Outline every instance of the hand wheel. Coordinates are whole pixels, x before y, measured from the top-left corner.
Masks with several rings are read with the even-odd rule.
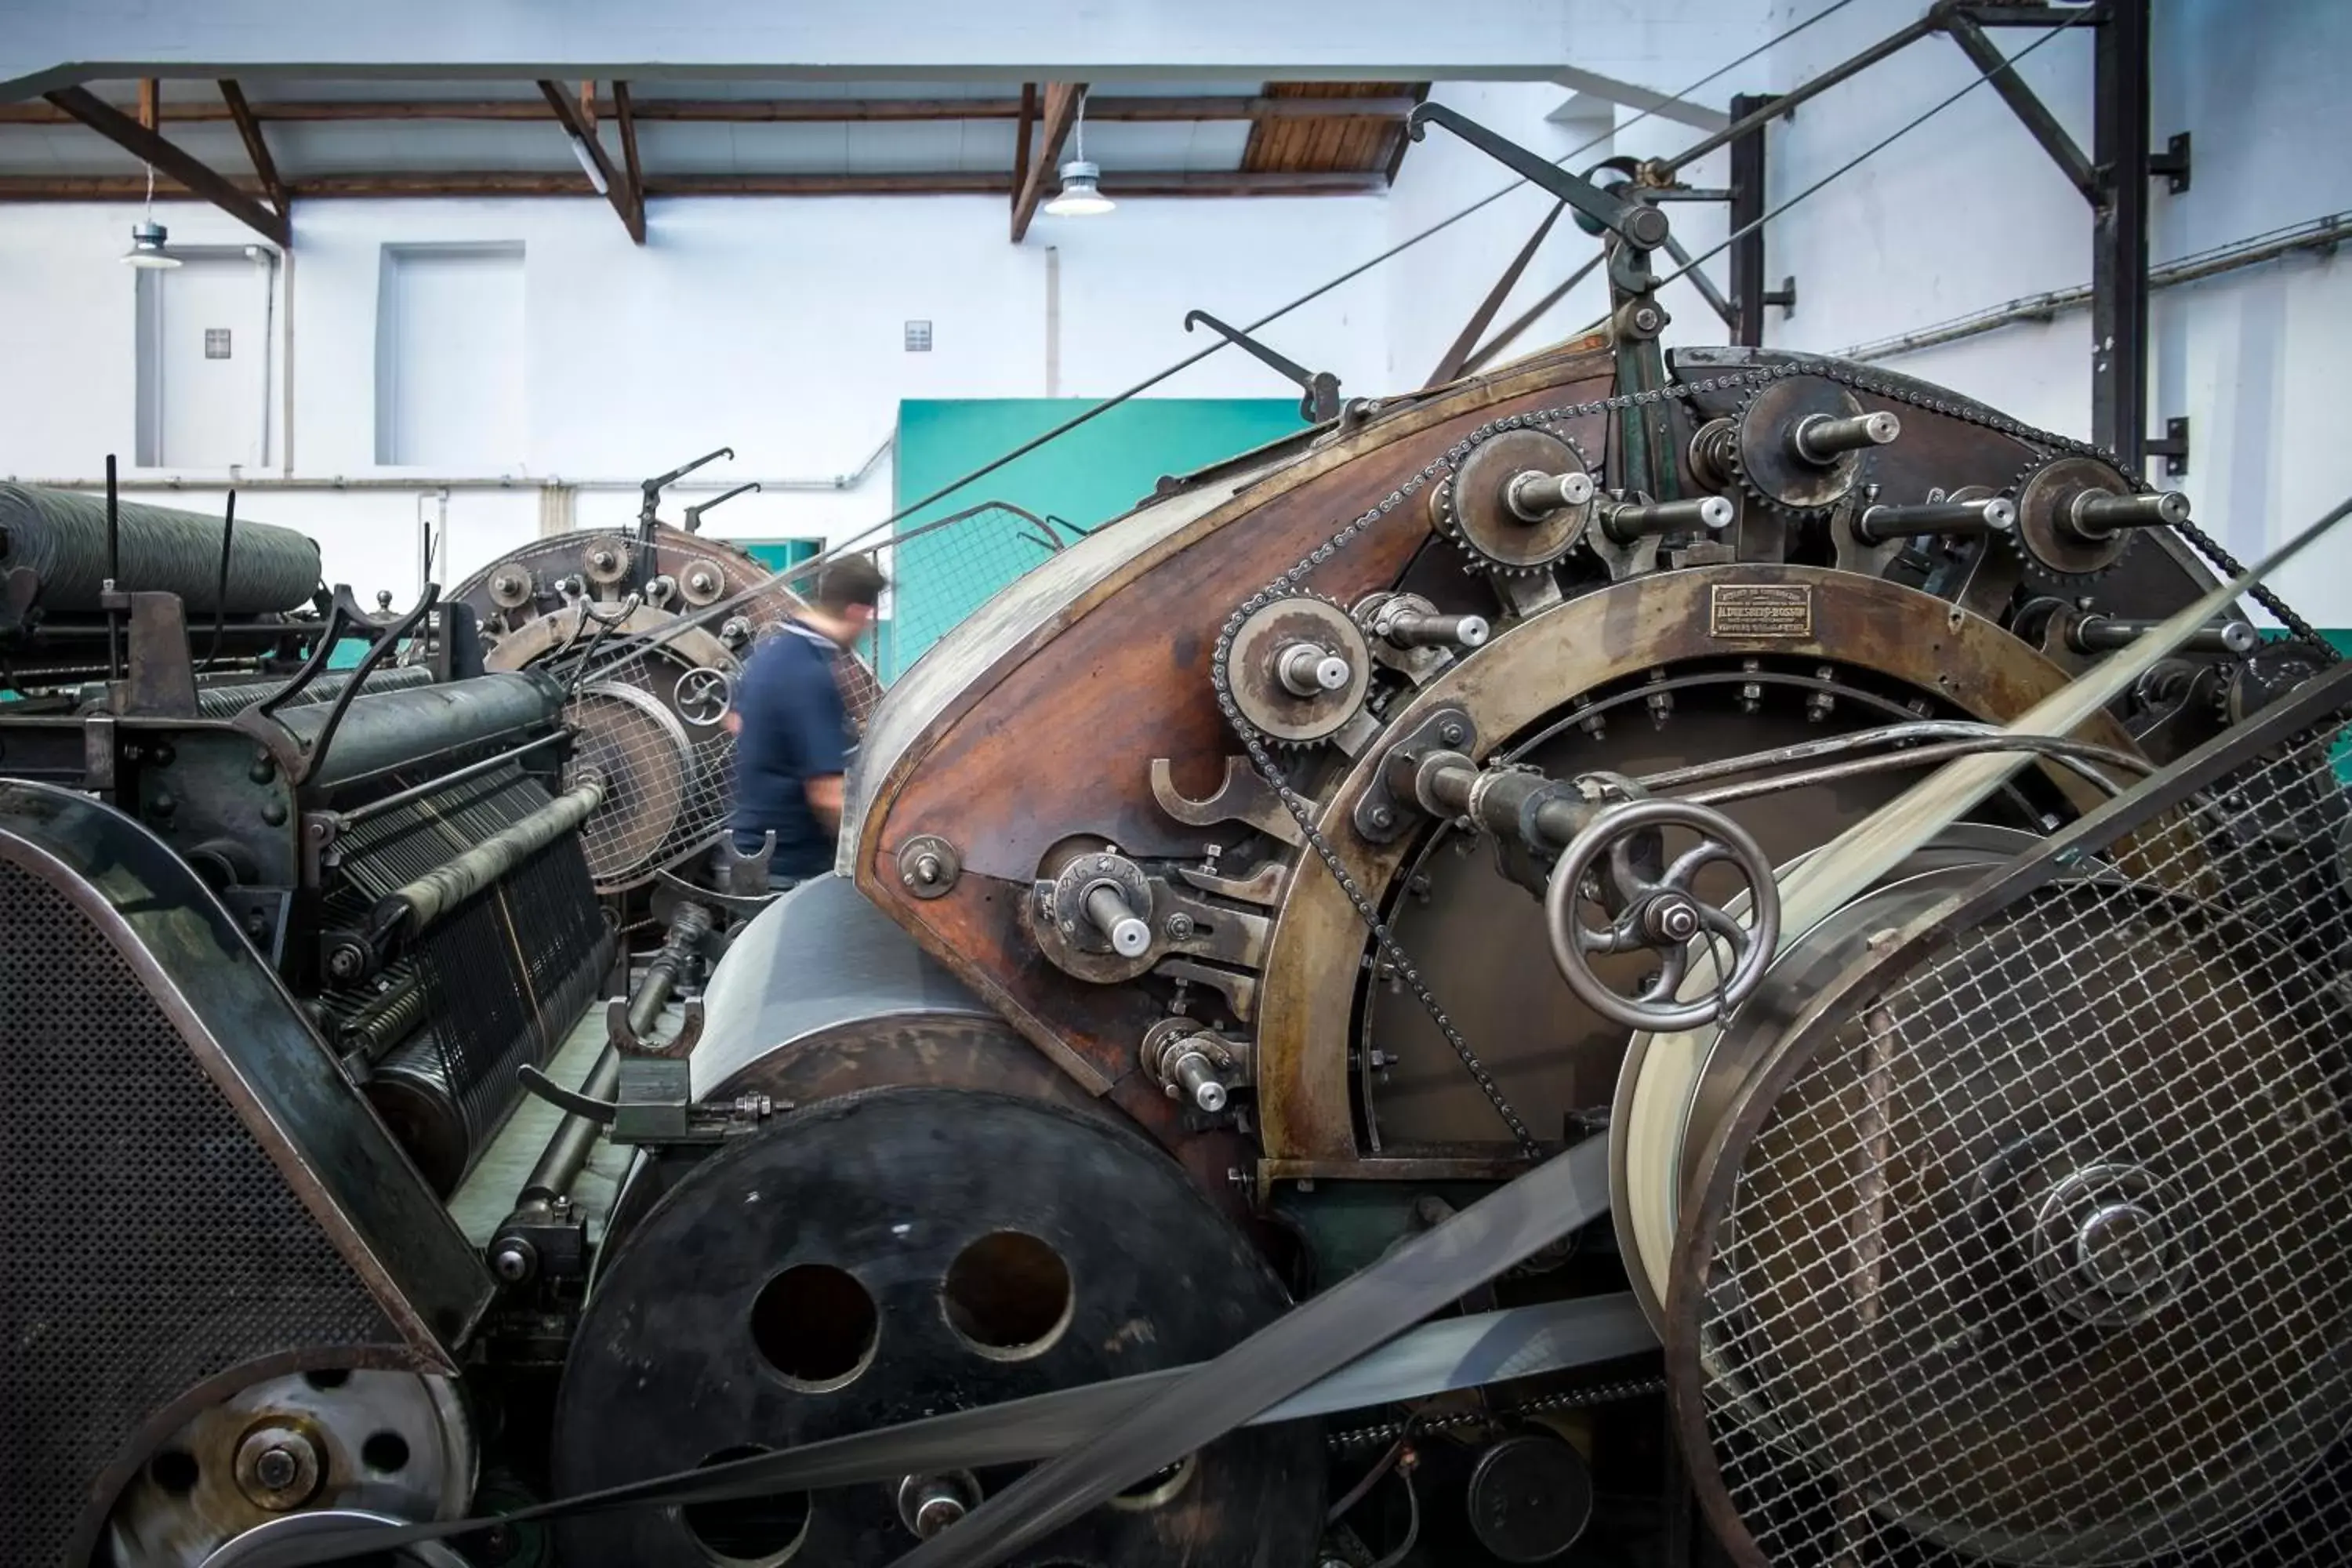
[[[1633,1028],[1656,1032],[1687,1029],[1715,1021],[1754,991],[1775,951],[1780,913],[1774,868],[1750,836],[1730,818],[1709,807],[1666,799],[1644,799],[1605,807],[1572,840],[1550,873],[1545,900],[1547,931],[1557,966],[1575,995],[1601,1016]],[[1748,886],[1752,915],[1747,926],[1691,891],[1699,870],[1719,861],[1734,864]],[[1647,948],[1661,954],[1659,973],[1638,994],[1628,996],[1609,986],[1591,967],[1591,957]],[[1691,942],[1704,939],[1712,952],[1718,938],[1733,950],[1727,973],[1696,999],[1678,995],[1690,966]],[[1613,920],[1602,930],[1585,925],[1578,913],[1587,875],[1598,869],[1622,900]],[[1702,841],[1654,873],[1656,830],[1672,826],[1695,830]]]

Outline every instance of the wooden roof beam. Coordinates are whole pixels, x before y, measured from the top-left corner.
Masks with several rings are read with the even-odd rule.
[[[282,216],[289,214],[289,204],[286,190],[262,133],[238,82],[224,79],[217,83],[225,106],[232,116],[262,190],[276,211]]]
[[[940,171],[832,174],[685,174],[647,175],[645,194],[656,196],[1010,195],[1013,187],[1008,172]],[[485,196],[582,197],[591,194],[579,175],[570,173],[506,170],[444,172],[395,171],[323,174],[292,179],[285,187],[292,200],[480,197]],[[1118,198],[1285,196],[1374,194],[1384,187],[1379,172],[1265,172],[1147,171],[1107,172],[1103,183],[1106,192]],[[143,176],[125,174],[0,176],[0,203],[137,200],[144,191]],[[161,199],[187,200],[197,194],[173,180],[158,177],[155,195]],[[229,183],[247,197],[260,195],[259,181],[247,178]]]
[[[646,237],[642,196],[632,182],[614,168],[594,131],[582,112],[580,105],[559,82],[543,79],[537,84],[563,130],[582,147],[597,172],[605,196],[635,245],[644,246]]]
[[[142,160],[158,174],[170,177],[191,193],[209,202],[286,249],[291,247],[290,223],[283,212],[275,212],[203,163],[83,89],[73,86],[47,94],[48,102]]]
[[[1022,110],[1019,98],[717,100],[638,97],[634,110],[640,121],[750,123],[811,123],[1019,120]],[[1410,97],[1305,99],[1244,96],[1107,96],[1091,101],[1088,114],[1103,122],[1262,121],[1303,119],[1404,121],[1416,100]],[[250,103],[249,115],[260,123],[415,121],[541,121],[546,114],[537,99],[484,100],[341,100]],[[163,122],[217,123],[236,118],[223,103],[172,100],[156,105]],[[73,118],[44,102],[0,103],[0,125],[67,123]]]
[[[1045,195],[1045,182],[1057,177],[1061,149],[1074,125],[1087,89],[1085,83],[1045,83],[1034,159],[1013,190],[1010,237],[1014,244],[1022,242]]]

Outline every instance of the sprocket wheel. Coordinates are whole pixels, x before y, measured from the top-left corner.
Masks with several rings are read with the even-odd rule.
[[[1853,489],[1862,472],[1864,452],[1843,451],[1825,461],[1811,459],[1798,449],[1798,432],[1807,422],[1818,418],[1843,420],[1861,416],[1865,410],[1852,391],[1820,376],[1794,375],[1772,381],[1750,392],[1740,405],[1735,439],[1721,444],[1728,448],[1729,464],[1742,486],[1759,501],[1790,514],[1814,513],[1834,506]]]
[[[1513,481],[1526,474],[1590,474],[1591,465],[1575,442],[1562,434],[1523,427],[1493,435],[1472,448],[1450,476],[1432,489],[1432,524],[1462,551],[1471,570],[1500,576],[1533,575],[1549,570],[1584,537],[1591,513],[1591,502],[1525,513],[1514,508],[1510,494]]]
[[[926,1087],[874,1091],[814,1105],[731,1145],[684,1177],[614,1251],[589,1300],[557,1399],[551,1479],[559,1496],[1075,1385],[1213,1359],[1281,1313],[1286,1298],[1265,1262],[1172,1161],[1136,1134],[1104,1119],[1008,1095]],[[1236,1431],[1004,1562],[1031,1568],[1237,1568],[1311,1561],[1322,1521],[1324,1460],[1311,1422]],[[559,1528],[558,1560],[572,1568],[709,1568],[713,1562],[880,1568],[918,1543],[910,1519],[942,1489],[977,1500],[1009,1486],[1020,1466],[742,1502],[568,1518]]]
[[[2025,468],[2011,487],[2017,508],[2015,536],[2028,571],[2043,581],[2077,580],[2102,575],[2118,563],[2130,543],[2131,531],[2120,529],[2095,536],[2079,531],[2068,521],[2068,511],[2079,497],[2093,492],[2123,496],[2134,493],[2132,484],[2119,470],[2094,457],[2069,454],[2042,458]]]
[[[1370,686],[1374,659],[1364,631],[1338,602],[1303,589],[1269,599],[1243,621],[1225,653],[1224,675],[1242,718],[1269,742],[1287,746],[1313,745],[1329,738],[1361,709]]]

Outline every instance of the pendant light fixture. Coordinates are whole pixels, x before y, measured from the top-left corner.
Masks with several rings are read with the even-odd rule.
[[[1095,163],[1086,160],[1083,142],[1085,96],[1080,96],[1074,130],[1076,156],[1060,167],[1061,189],[1057,195],[1044,204],[1043,212],[1055,216],[1081,216],[1100,215],[1114,210],[1115,203],[1099,193],[1098,184],[1100,171]]]
[[[154,175],[152,165],[147,167],[146,205],[142,219],[132,230],[132,247],[119,259],[126,264],[139,269],[166,269],[181,267],[183,260],[166,250],[168,236],[165,226],[154,221],[152,209]]]

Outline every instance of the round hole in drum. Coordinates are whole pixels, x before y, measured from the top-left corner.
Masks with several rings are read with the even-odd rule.
[[[878,1318],[873,1297],[854,1275],[828,1264],[799,1264],[782,1270],[761,1289],[751,1308],[751,1330],[761,1356],[793,1385],[806,1390],[835,1389],[853,1380],[870,1360],[878,1336]]]
[[[677,1510],[681,1524],[711,1563],[729,1568],[749,1563],[769,1568],[785,1562],[798,1548],[806,1531],[810,1506],[805,1493],[791,1493],[685,1505]],[[698,1468],[708,1468],[752,1458],[772,1451],[759,1445],[741,1445],[720,1449],[705,1458]]]
[[[1039,1353],[1050,1346],[1070,1319],[1075,1300],[1069,1268],[1057,1252],[1045,1242],[1025,1232],[1004,1230],[989,1233],[966,1246],[950,1264],[942,1284],[942,1304],[950,1324],[971,1348],[996,1359],[1017,1359]]]

